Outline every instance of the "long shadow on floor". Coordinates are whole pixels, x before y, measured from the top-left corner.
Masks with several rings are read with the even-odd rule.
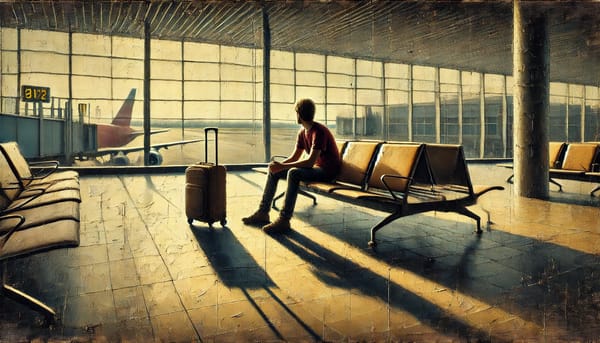
[[[316,242],[296,231],[293,231],[287,235],[273,236],[276,240],[293,253],[314,266],[316,276],[322,281],[332,286],[350,289],[359,290],[362,294],[378,298],[389,304],[393,307],[410,313],[420,321],[427,323],[445,333],[455,335],[468,340],[502,342],[503,339],[473,327],[459,318],[452,318],[440,307],[381,276],[324,247]]]
[[[551,323],[558,326],[573,338],[590,339],[600,335],[600,323],[596,320],[599,307],[600,284],[594,281],[600,273],[600,256],[586,253],[563,246],[496,230],[486,232],[480,237],[470,233],[473,224],[462,224],[442,219],[417,215],[399,220],[378,232],[380,243],[375,251],[366,248],[371,220],[348,222],[345,228],[323,225],[321,230],[336,238],[360,249],[391,266],[408,270],[438,283],[450,289],[459,291],[543,327]],[[287,238],[281,238],[283,245],[288,240],[297,240],[319,254],[326,254],[343,265],[351,262],[333,254],[299,233],[295,232]],[[425,300],[414,297],[413,302],[427,304],[431,311],[425,315],[414,312],[419,318],[441,321],[445,316]],[[469,326],[454,318],[464,335],[471,335]],[[406,304],[392,304],[407,310],[418,310],[420,306],[406,307]],[[318,268],[330,268],[333,273],[339,268],[320,264]],[[441,324],[445,330],[452,330],[454,324],[449,326]],[[369,295],[371,291],[370,286],[363,290]],[[310,256],[306,256],[308,261],[317,263]],[[340,217],[346,213],[340,208]],[[286,244],[292,250],[294,245]],[[433,257],[434,263],[428,262]],[[385,295],[382,289],[380,295]]]
[[[303,328],[309,336],[316,341],[321,341],[320,336],[297,316],[272,290],[276,285],[261,266],[257,263],[227,226],[220,229],[199,229],[192,227],[193,233],[221,282],[227,287],[240,289],[277,338],[281,340],[285,340],[282,334],[256,301],[252,297],[247,291],[253,289],[264,289],[281,308]]]

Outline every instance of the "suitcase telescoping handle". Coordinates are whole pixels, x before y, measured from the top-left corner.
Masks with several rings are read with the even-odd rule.
[[[205,162],[208,162],[208,132],[210,131],[214,131],[215,141],[215,165],[218,165],[218,128],[216,127],[207,127],[204,129],[205,133]]]

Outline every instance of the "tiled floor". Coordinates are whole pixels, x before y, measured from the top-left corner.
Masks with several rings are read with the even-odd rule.
[[[135,342],[358,341],[588,341],[600,338],[600,202],[586,193],[596,185],[565,181],[564,193],[551,192],[552,201],[516,198],[505,179],[510,171],[490,165],[471,165],[471,173],[475,183],[506,184],[506,190],[487,194],[473,210],[484,217],[487,209],[494,223],[480,236],[473,234],[474,221],[454,214],[432,213],[402,218],[379,231],[377,251],[368,248],[369,230],[382,214],[320,197],[316,206],[304,198],[299,198],[291,234],[271,237],[241,223],[241,218],[256,208],[265,175],[249,172],[228,173],[228,223],[226,229],[216,223],[213,231],[201,222],[190,228],[184,214],[184,174],[93,176],[81,176],[81,245],[76,248],[53,250],[4,263],[7,282],[37,297],[57,309],[61,319],[56,325],[45,327],[39,315],[7,299],[0,299],[0,342],[28,341],[77,342]]]

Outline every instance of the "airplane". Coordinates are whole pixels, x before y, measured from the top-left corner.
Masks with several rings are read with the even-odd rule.
[[[114,165],[129,165],[130,162],[127,154],[132,152],[143,151],[144,146],[135,146],[131,147],[125,146],[138,136],[144,135],[144,130],[136,130],[130,126],[131,119],[136,91],[133,87],[129,94],[110,124],[104,124],[100,123],[94,124],[97,129],[97,149],[93,151],[78,154],[78,159],[83,160],[92,158],[96,159],[103,156],[110,155],[109,164]],[[149,155],[149,165],[160,165],[163,160],[162,156],[159,151],[161,149],[168,149],[170,146],[187,144],[202,141],[204,139],[194,139],[190,140],[184,140],[155,144],[151,144]],[[155,134],[169,131],[169,129],[162,129],[158,130],[152,130],[149,134]]]

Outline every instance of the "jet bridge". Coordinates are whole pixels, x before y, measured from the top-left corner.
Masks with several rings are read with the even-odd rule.
[[[0,142],[17,141],[25,157],[33,160],[56,159],[67,165],[71,164],[74,156],[84,152],[97,150],[97,134],[96,125],[83,122],[88,108],[87,104],[79,104],[77,110],[79,116],[73,117],[71,108],[68,101],[64,101],[63,106],[54,107],[44,108],[41,102],[26,102],[22,115],[0,113]]]

